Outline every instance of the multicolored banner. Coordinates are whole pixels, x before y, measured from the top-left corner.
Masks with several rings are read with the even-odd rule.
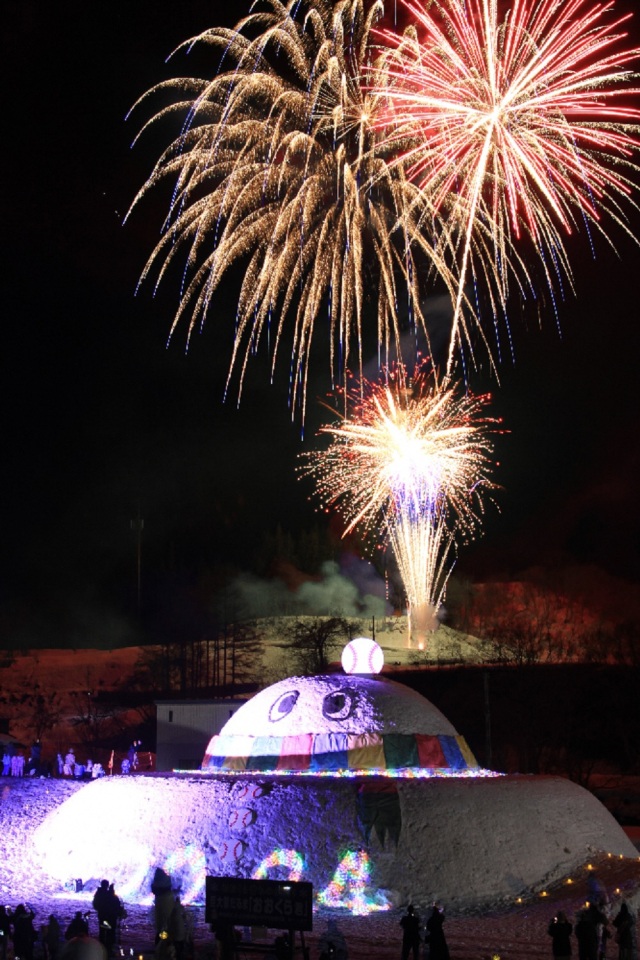
[[[202,771],[293,772],[326,773],[330,772],[366,770],[395,771],[406,769],[434,769],[452,771],[462,771],[479,766],[463,737],[456,735],[420,735],[367,733],[361,734],[324,733],[277,737],[216,735],[212,738],[201,767]]]

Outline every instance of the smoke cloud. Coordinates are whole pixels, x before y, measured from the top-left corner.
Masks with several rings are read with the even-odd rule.
[[[318,580],[307,580],[294,589],[279,578],[266,581],[249,574],[241,575],[233,584],[244,615],[251,618],[274,616],[335,616],[364,618],[373,617],[382,618],[391,611],[385,598],[384,584],[370,563],[350,556],[344,560],[342,570],[338,563],[332,561],[324,563]]]

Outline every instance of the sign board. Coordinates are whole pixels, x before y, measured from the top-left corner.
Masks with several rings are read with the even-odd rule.
[[[311,883],[273,880],[261,880],[206,876],[206,898],[205,919],[208,924],[229,923],[244,926],[262,926],[274,929],[297,931],[312,931],[312,904],[313,888]]]

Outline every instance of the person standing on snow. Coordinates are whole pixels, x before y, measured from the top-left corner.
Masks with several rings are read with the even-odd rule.
[[[414,960],[418,960],[420,949],[420,924],[419,917],[415,914],[413,905],[409,904],[405,915],[401,918],[400,923],[403,933],[401,956],[401,960],[407,960],[412,951]]]
[[[12,922],[13,926],[13,935],[14,957],[24,960],[33,960],[33,952],[34,944],[37,939],[37,935],[33,925],[33,921],[35,914],[33,910],[23,904],[19,904],[13,914]]]
[[[548,928],[548,933],[552,938],[552,954],[555,960],[568,960],[571,956],[571,941],[570,939],[573,928],[572,924],[568,920],[564,912],[560,911],[552,920]]]
[[[443,926],[445,920],[444,911],[440,904],[434,903],[432,914],[427,922],[426,928],[428,933],[429,953],[430,960],[450,960],[449,950],[444,933]]]
[[[615,940],[618,946],[618,960],[633,960],[634,954],[634,919],[626,903],[623,902],[618,913],[613,920],[612,923],[616,931],[615,936]]]

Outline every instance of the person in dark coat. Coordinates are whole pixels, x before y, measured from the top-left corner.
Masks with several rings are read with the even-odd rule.
[[[113,885],[106,880],[102,880],[100,886],[95,893],[92,904],[98,915],[99,931],[99,940],[106,948],[109,956],[112,952],[116,941],[117,924],[121,913],[122,905],[114,890]]]
[[[60,946],[60,941],[62,937],[62,931],[58,922],[58,918],[51,914],[46,924],[42,929],[42,945],[44,949],[44,954],[45,960],[56,960]]]
[[[443,908],[438,904],[434,904],[431,916],[429,918],[426,925],[427,933],[427,941],[429,945],[429,956],[430,960],[450,960],[449,952],[444,933],[443,926],[445,919]]]
[[[400,923],[403,933],[401,956],[401,960],[406,960],[412,951],[414,960],[418,960],[419,956],[421,938],[420,937],[420,924],[419,917],[415,914],[413,905],[409,904],[406,914],[401,918]]]
[[[109,882],[104,878],[100,884],[95,893],[92,901],[92,905],[97,914],[99,931],[99,939],[101,943],[105,944],[106,936],[106,929],[108,924],[107,915],[109,912],[110,903],[109,892]]]
[[[42,748],[40,740],[36,740],[32,745],[28,765],[28,771],[36,774],[40,774],[41,762],[41,756]]]
[[[44,950],[45,960],[57,960],[58,953],[60,948],[61,938],[61,930],[60,925],[55,915],[51,914],[46,925],[43,929],[42,934],[42,938]]]
[[[333,917],[327,920],[327,926],[326,931],[319,937],[318,946],[320,960],[348,960],[348,946],[344,934]]]
[[[161,933],[165,933],[168,931],[169,919],[175,903],[170,876],[161,868],[156,868],[151,886],[151,891],[154,897],[154,920],[156,933],[155,942],[158,943]]]
[[[595,904],[591,904],[588,909],[582,911],[575,928],[575,934],[578,941],[578,952],[579,960],[598,960],[598,947],[607,928],[607,919],[604,914]]]
[[[68,926],[65,932],[64,937],[67,942],[74,938],[79,937],[88,937],[89,933],[89,925],[87,920],[81,911],[76,911],[74,917]]]
[[[35,912],[23,904],[19,904],[14,912],[12,920],[13,932],[14,957],[23,960],[33,960],[33,949],[37,936],[33,923]]]
[[[10,915],[7,909],[4,905],[0,905],[0,960],[6,960],[7,956],[7,949],[11,928],[11,920]]]
[[[552,938],[552,956],[558,960],[568,960],[571,956],[571,935],[573,928],[572,924],[568,920],[564,912],[559,911],[549,924],[548,933]]]
[[[634,920],[626,903],[623,902],[618,913],[612,922],[616,930],[615,939],[618,946],[618,960],[632,960],[633,956],[633,936]]]
[[[237,932],[233,925],[230,921],[216,921],[210,926],[215,938],[216,948],[216,956],[223,960],[235,960],[238,941]]]
[[[176,960],[182,960],[185,950],[185,945],[187,934],[187,928],[186,913],[179,896],[175,896],[174,906],[169,917],[168,926],[169,941],[174,945]]]

